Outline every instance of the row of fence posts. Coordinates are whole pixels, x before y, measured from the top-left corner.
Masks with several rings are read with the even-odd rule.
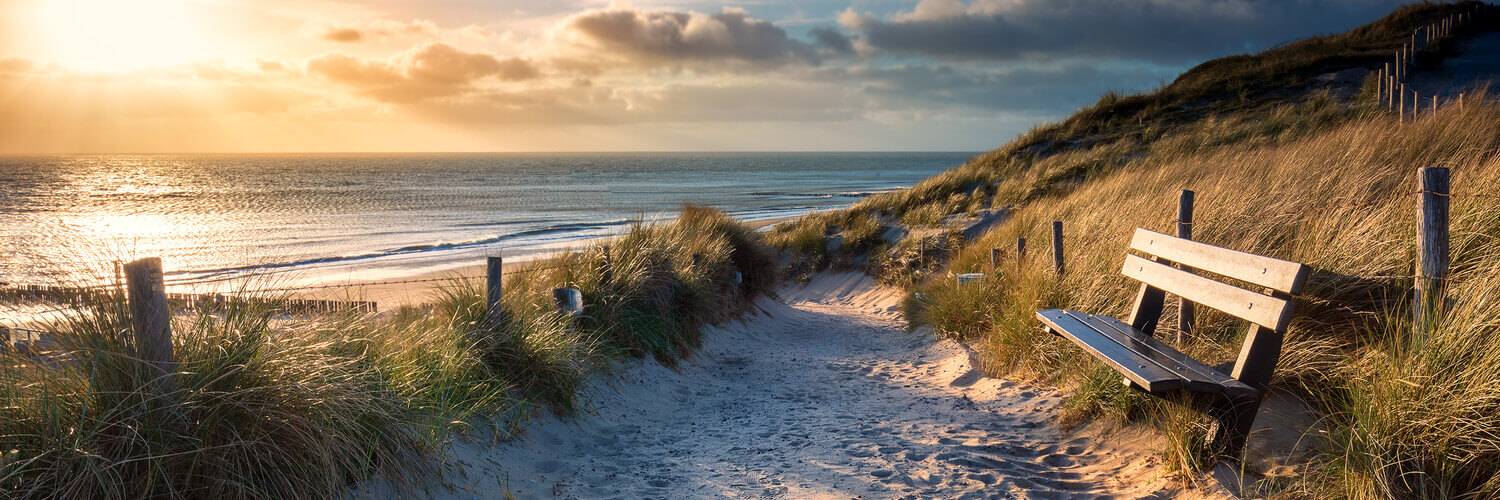
[[[1451,197],[1450,170],[1446,167],[1425,167],[1418,170],[1417,190],[1419,211],[1417,235],[1417,253],[1413,289],[1413,320],[1418,329],[1432,328],[1443,310],[1450,271],[1450,201]],[[1179,199],[1176,226],[1177,237],[1192,240],[1192,233],[1195,191],[1182,190]],[[1054,270],[1059,277],[1065,275],[1063,235],[1063,221],[1052,221],[1052,243]],[[1180,344],[1191,331],[1195,314],[1193,302],[1178,297],[1179,308],[1177,340]],[[1020,236],[1016,241],[1017,270],[1021,269],[1026,260],[1026,238]],[[991,248],[991,273],[1000,268],[1003,252],[997,248]],[[973,278],[959,278],[960,284],[982,279],[982,275],[967,274]],[[1192,270],[1178,264],[1179,269]]]
[[[1409,91],[1411,98],[1411,119],[1415,120],[1420,114],[1422,100],[1418,91],[1406,89],[1406,85],[1417,51],[1450,38],[1460,30],[1470,26],[1476,16],[1486,13],[1485,4],[1480,3],[1468,12],[1454,14],[1414,31],[1409,42],[1396,51],[1393,61],[1385,63],[1376,78],[1376,95],[1378,100],[1388,108],[1396,111],[1401,122],[1407,121],[1407,96]],[[1439,96],[1432,95],[1430,112],[1435,114],[1440,105]],[[1461,110],[1463,106],[1463,92],[1457,95],[1457,105]]]
[[[499,324],[502,320],[501,306],[503,290],[503,259],[497,255],[487,258],[486,281],[486,305],[487,315],[494,324]],[[577,316],[583,313],[584,307],[581,290],[571,288],[554,288],[553,293],[555,306],[559,312],[568,316]],[[601,257],[600,282],[606,284],[611,282],[613,276],[612,263],[609,244],[600,247]],[[693,269],[701,266],[703,255],[695,253],[690,256]],[[733,276],[734,283],[739,284],[743,281],[741,272],[736,271]]]
[[[175,380],[169,375],[176,372],[176,364],[172,341],[171,314],[160,258],[139,259],[123,265],[122,270],[138,356],[158,369],[157,388],[165,393],[176,391]],[[488,318],[495,324],[502,324],[503,260],[501,256],[487,257],[485,298]],[[553,291],[558,313],[571,317],[581,314],[584,307],[580,290],[572,288],[557,288]],[[608,246],[602,246],[604,257],[601,275],[607,283],[611,274]],[[695,268],[701,264],[702,254],[691,254],[692,262]],[[734,278],[737,284],[742,279],[737,272]]]

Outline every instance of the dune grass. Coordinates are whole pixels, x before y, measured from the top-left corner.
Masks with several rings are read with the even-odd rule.
[[[1328,436],[1310,435],[1327,454],[1309,461],[1298,489],[1310,495],[1369,498],[1500,496],[1500,386],[1500,297],[1495,293],[1500,260],[1500,198],[1490,198],[1500,178],[1500,105],[1489,102],[1460,110],[1452,106],[1401,127],[1386,111],[1356,104],[1357,117],[1312,134],[1295,134],[1213,147],[1223,135],[1261,135],[1262,123],[1205,123],[1188,136],[1164,139],[1118,170],[1030,201],[1009,221],[973,243],[950,261],[952,272],[988,272],[986,285],[958,287],[949,280],[935,280],[917,289],[928,299],[914,305],[913,320],[976,345],[992,374],[1025,377],[1072,388],[1068,417],[1163,421],[1172,449],[1164,450],[1169,462],[1190,470],[1201,465],[1201,426],[1188,425],[1174,409],[1119,388],[1118,377],[1068,342],[1039,332],[1033,311],[1053,307],[1125,315],[1136,288],[1118,272],[1131,231],[1139,227],[1171,232],[1178,189],[1196,190],[1195,240],[1305,263],[1315,269],[1289,331],[1273,387],[1300,395],[1325,414],[1332,430]],[[1412,325],[1408,303],[1411,280],[1386,277],[1411,275],[1415,251],[1415,175],[1419,166],[1450,166],[1454,176],[1451,308],[1430,330]],[[1243,325],[1222,314],[1204,310],[1183,351],[1212,363],[1233,361],[1243,335]],[[989,249],[1010,246],[1018,235],[1047,242],[1052,219],[1065,221],[1068,275],[1057,276],[1043,257],[990,269]],[[1175,312],[1170,306],[1160,331],[1166,339],[1174,336]],[[1031,182],[1023,177],[1000,182],[1000,187]]]
[[[379,315],[286,316],[236,301],[222,309],[181,312],[174,319],[174,349],[179,362],[175,392],[154,391],[154,369],[136,357],[128,310],[121,296],[102,297],[72,309],[49,330],[57,345],[48,358],[36,359],[10,349],[0,354],[0,485],[9,495],[84,498],[196,497],[219,498],[335,497],[355,481],[381,474],[399,485],[438,472],[430,460],[456,432],[512,432],[540,406],[564,413],[574,411],[586,375],[610,359],[651,355],[667,363],[691,353],[703,326],[744,313],[756,298],[772,292],[777,280],[772,256],[751,229],[715,210],[686,206],[677,221],[638,227],[610,242],[610,274],[603,279],[603,255],[596,250],[570,252],[555,258],[526,264],[506,281],[501,322],[489,321],[479,283],[457,278],[442,286],[435,303]],[[566,286],[585,292],[587,310],[571,321],[553,310],[551,289]]]

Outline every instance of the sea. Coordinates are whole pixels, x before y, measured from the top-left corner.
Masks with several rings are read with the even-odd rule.
[[[391,280],[477,265],[494,254],[521,261],[626,231],[633,223],[672,219],[684,202],[709,206],[752,222],[847,206],[866,196],[901,188],[964,162],[975,152],[913,153],[740,153],[137,155],[0,157],[0,281],[15,284],[98,283],[110,280],[115,263],[143,257],[161,257],[168,282],[222,288],[242,279],[276,277],[278,282],[298,284]]]

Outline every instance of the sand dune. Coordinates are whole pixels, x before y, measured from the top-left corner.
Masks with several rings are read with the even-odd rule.
[[[523,498],[709,498],[732,497],[839,498],[1037,498],[1106,497],[1133,498],[1180,495],[1177,484],[1164,479],[1144,441],[1117,434],[1105,440],[1083,433],[1068,436],[1053,426],[1061,399],[1057,392],[984,377],[971,365],[969,352],[956,343],[906,331],[896,309],[899,293],[873,285],[863,274],[824,274],[807,287],[782,291],[783,302],[761,301],[759,315],[709,332],[702,351],[673,370],[651,361],[631,363],[621,374],[592,387],[587,413],[564,421],[538,422],[512,442],[468,441],[457,443],[445,463],[449,472],[442,482],[425,486],[421,496],[488,498],[510,491]],[[361,493],[379,494],[384,488],[370,487]]]

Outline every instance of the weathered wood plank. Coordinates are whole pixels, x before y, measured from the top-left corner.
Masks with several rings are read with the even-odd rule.
[[[1248,385],[1264,392],[1268,387],[1279,359],[1284,335],[1278,328],[1274,330],[1257,324],[1251,324],[1232,372],[1232,376]]]
[[[1262,256],[1175,237],[1141,228],[1137,229],[1131,243],[1130,248],[1190,267],[1214,273],[1292,294],[1300,293],[1310,269],[1304,264]]]
[[[1220,393],[1232,396],[1253,396],[1258,392],[1251,387],[1179,351],[1162,341],[1135,331],[1122,321],[1108,316],[1068,311],[1066,313],[1088,324],[1098,331],[1130,349],[1137,352],[1187,380],[1187,388],[1195,392]]]
[[[1164,392],[1183,388],[1186,380],[1156,363],[1134,352],[1064,311],[1053,309],[1036,312],[1038,319],[1055,332],[1067,338],[1124,376],[1132,382],[1153,393]]]
[[[1202,277],[1133,255],[1127,255],[1122,270],[1124,275],[1194,302],[1258,324],[1270,326],[1277,330],[1284,329],[1291,316],[1292,307],[1290,301],[1261,294]]]
[[[1139,289],[1128,321],[1131,327],[1148,335],[1154,335],[1156,327],[1162,315],[1165,297],[1165,293],[1159,288],[1143,283]]]

